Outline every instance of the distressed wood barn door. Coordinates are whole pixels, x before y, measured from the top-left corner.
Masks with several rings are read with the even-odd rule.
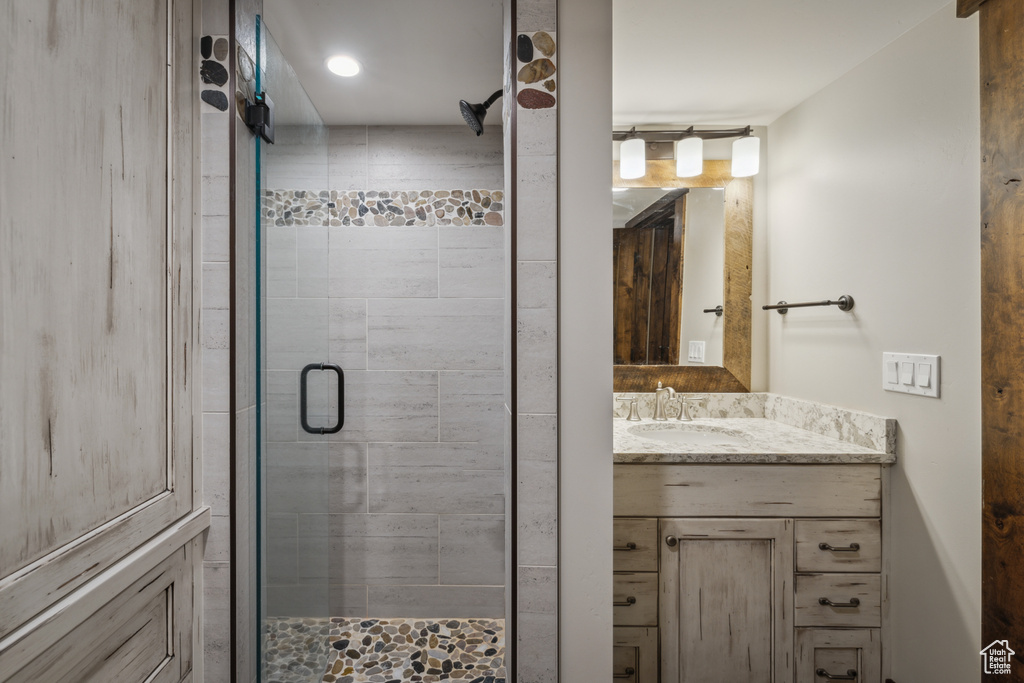
[[[192,579],[205,513],[194,485],[193,362],[198,323],[193,316],[193,222],[197,202],[194,80],[196,11],[191,0],[10,0],[3,5],[0,36],[0,302],[0,680],[39,680],[37,656],[76,629],[90,633],[88,650],[68,650],[83,681],[93,665],[111,680],[182,680],[192,675]],[[124,591],[156,570],[143,599],[127,600]],[[124,657],[137,669],[118,669]]]

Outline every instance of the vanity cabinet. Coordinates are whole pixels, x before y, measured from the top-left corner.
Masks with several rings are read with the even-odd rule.
[[[615,680],[672,683],[743,680],[779,683],[822,683],[831,680],[882,683],[883,637],[886,628],[884,527],[883,505],[887,488],[887,468],[874,464],[729,464],[623,463],[615,465]],[[648,600],[652,579],[656,581],[656,608]]]

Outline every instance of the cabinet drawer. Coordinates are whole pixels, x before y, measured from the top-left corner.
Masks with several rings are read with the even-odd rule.
[[[799,520],[795,522],[796,566],[797,572],[881,572],[881,542],[880,521],[876,519],[861,520]]]
[[[834,676],[855,676],[855,683],[881,683],[881,654],[880,631],[876,629],[835,630],[823,629],[796,629],[796,683],[823,683],[829,679],[826,674]]]
[[[618,626],[658,626],[658,573],[615,573],[613,577],[613,598],[615,605],[613,612],[613,625]]]
[[[615,464],[614,469],[614,515],[622,517],[802,517],[855,518],[878,517],[881,512],[881,470],[879,465],[796,465],[780,464],[758,465],[738,464],[722,465],[686,464]]]
[[[614,627],[613,632],[614,639],[613,660],[613,673],[612,678],[615,683],[658,683],[658,632],[656,628],[634,627]]]
[[[615,571],[658,571],[657,519],[649,518],[640,519],[624,518],[616,518],[613,525],[614,541],[613,566]]]
[[[615,646],[613,649],[613,672],[612,679],[616,681],[621,681],[631,683],[636,683],[637,679],[638,664],[637,649],[633,647],[623,646]]]
[[[881,605],[880,576],[876,574],[814,574],[795,576],[795,626],[879,627],[881,618]],[[823,599],[844,605],[857,601],[857,606],[833,606],[821,603]]]

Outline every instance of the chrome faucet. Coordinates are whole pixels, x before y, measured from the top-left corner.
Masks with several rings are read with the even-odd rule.
[[[656,390],[656,396],[653,420],[658,421],[667,421],[666,404],[675,397],[676,393],[674,389],[670,387],[664,387],[659,381]]]
[[[704,403],[708,399],[708,395],[680,395],[679,399],[680,407],[680,411],[677,420],[680,421],[692,421],[693,419],[689,411],[691,403],[695,405]]]

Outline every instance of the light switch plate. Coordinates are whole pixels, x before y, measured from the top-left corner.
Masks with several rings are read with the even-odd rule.
[[[884,390],[938,398],[940,385],[940,356],[935,355],[906,354],[886,352],[883,354],[882,371],[882,384]],[[892,372],[894,363],[896,372]]]
[[[688,362],[704,363],[705,355],[705,341],[689,341]]]

